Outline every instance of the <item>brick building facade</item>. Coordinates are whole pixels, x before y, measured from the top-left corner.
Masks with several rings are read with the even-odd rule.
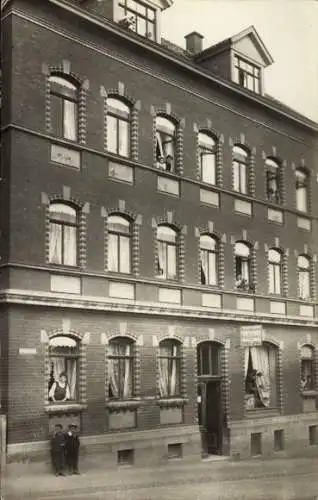
[[[56,421],[79,423],[86,451],[98,449],[106,453],[109,464],[125,462],[150,463],[180,456],[200,458],[201,454],[246,455],[301,450],[317,443],[318,336],[317,269],[318,216],[317,187],[317,125],[265,94],[266,68],[273,60],[253,27],[215,46],[202,51],[202,36],[195,32],[187,36],[187,51],[160,39],[160,13],[173,2],[161,0],[137,2],[116,1],[14,0],[2,4],[2,153],[0,195],[0,272],[1,406],[8,419],[8,459],[46,453],[49,433]]]

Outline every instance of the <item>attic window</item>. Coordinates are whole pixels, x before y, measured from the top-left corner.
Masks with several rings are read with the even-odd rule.
[[[156,10],[143,3],[136,0],[119,0],[120,20],[121,18],[123,24],[126,19],[128,23],[131,30],[142,36],[150,39],[155,40],[156,36]]]
[[[250,90],[257,93],[260,93],[260,69],[259,67],[248,62],[242,59],[237,56],[234,56],[234,81],[241,86]]]

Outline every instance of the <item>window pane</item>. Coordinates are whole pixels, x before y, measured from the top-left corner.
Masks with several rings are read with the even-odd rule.
[[[129,106],[122,101],[118,99],[112,98],[108,98],[107,101],[107,108],[113,113],[119,116],[128,117],[130,114],[130,110]]]
[[[77,227],[64,225],[63,229],[64,235],[64,262],[62,262],[66,265],[75,266],[77,263]]]
[[[77,399],[77,366],[78,358],[69,358],[66,356],[50,356],[50,375],[48,387],[48,397],[49,401],[56,403]]]
[[[269,252],[269,261],[273,263],[280,263],[281,261],[281,253],[274,249],[270,249]]]
[[[108,269],[111,271],[118,271],[118,236],[114,234],[110,233],[109,232],[108,239]]]
[[[59,224],[51,223],[50,226],[50,238],[49,257],[49,261],[52,263],[58,264],[62,264],[62,226]]]
[[[175,133],[175,125],[172,121],[167,119],[167,118],[161,116],[157,116],[156,119],[156,129],[164,132],[170,135],[174,135]]]
[[[54,83],[70,90],[72,90],[76,91],[77,89],[77,87],[69,81],[63,78],[58,76],[52,75],[50,78],[50,83]]]
[[[246,194],[247,192],[246,166],[245,164],[241,163],[240,162],[239,167],[240,185],[239,190],[241,193]]]
[[[130,238],[128,237],[121,236],[120,239],[120,272],[126,273],[130,273],[131,269],[131,259],[130,242]]]
[[[77,215],[76,210],[72,207],[68,205],[61,203],[51,203],[49,209],[51,215],[51,219],[67,222],[75,224],[76,223]]]
[[[62,97],[51,94],[51,99],[50,104],[51,110],[51,121],[52,131],[55,136],[59,137],[63,137],[63,99]]]
[[[269,293],[274,293],[275,288],[274,285],[274,266],[271,264],[269,264]]]
[[[300,270],[299,273],[299,294],[301,298],[306,299],[310,297],[310,272],[306,270]]]
[[[164,278],[166,278],[167,265],[166,258],[166,243],[159,241],[158,242],[158,275]]]
[[[215,154],[213,153],[209,153],[205,151],[201,151],[201,166],[202,178],[203,182],[209,183],[210,184],[215,185],[216,181],[216,175]]]
[[[212,237],[208,235],[202,235],[200,238],[200,248],[201,248],[214,251],[216,250],[216,240]]]
[[[297,189],[296,194],[296,206],[297,210],[304,212],[308,211],[307,210],[307,191],[306,187],[301,187]]]
[[[175,246],[169,245],[168,244],[167,253],[168,264],[167,267],[167,277],[171,279],[175,279],[176,277],[176,250]]]
[[[217,281],[216,262],[216,254],[211,252],[209,252],[209,284],[211,284],[215,285]]]
[[[238,192],[240,191],[240,165],[238,162],[234,161],[233,164],[233,189]]]
[[[241,242],[237,242],[236,244],[235,242],[235,255],[238,255],[244,257],[249,257],[250,253],[250,249],[245,243]]]
[[[201,284],[208,284],[208,252],[206,251],[201,251]]]
[[[77,104],[71,101],[64,99],[64,115],[63,119],[64,123],[63,122],[64,128],[64,138],[70,140],[76,140],[77,136]]]
[[[141,17],[137,17],[137,33],[143,36],[146,36],[147,32],[146,20],[145,19]]]
[[[298,257],[298,267],[304,269],[309,269],[310,267],[310,263],[309,259],[305,256],[302,255]]]
[[[113,215],[108,218],[108,230],[120,233],[129,234],[130,232],[130,224],[128,220],[120,216]]]
[[[119,120],[119,149],[118,153],[123,156],[128,157],[129,155],[129,124],[127,121]]]
[[[280,265],[275,264],[273,267],[274,269],[274,276],[275,286],[274,293],[279,294],[280,294],[281,290],[281,280],[280,269]]]
[[[176,242],[176,232],[171,228],[167,226],[159,226],[157,230],[157,238],[164,241],[174,243],[172,242]]]
[[[113,153],[117,153],[117,118],[113,117],[114,116],[107,115],[107,145],[108,151],[112,152]]]

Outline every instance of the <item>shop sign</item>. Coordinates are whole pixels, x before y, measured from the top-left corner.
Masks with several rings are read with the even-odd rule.
[[[262,325],[252,325],[248,326],[244,326],[240,328],[241,345],[242,347],[257,346],[261,345],[263,340],[263,329]]]

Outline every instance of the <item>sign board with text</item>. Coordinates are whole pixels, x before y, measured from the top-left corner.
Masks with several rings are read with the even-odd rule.
[[[241,346],[244,347],[258,346],[262,344],[263,340],[263,329],[262,325],[248,325],[250,326],[245,326],[241,327],[240,332],[240,336]]]

